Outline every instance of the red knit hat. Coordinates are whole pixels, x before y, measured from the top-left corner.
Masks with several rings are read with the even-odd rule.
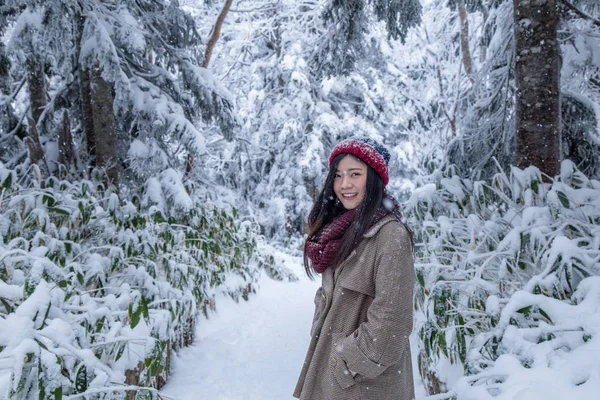
[[[388,169],[388,165],[390,157],[390,154],[386,148],[379,142],[370,138],[351,138],[342,141],[334,147],[329,157],[329,166],[330,168],[334,158],[340,154],[350,154],[360,159],[371,167],[379,174],[383,181],[385,187],[389,182]]]

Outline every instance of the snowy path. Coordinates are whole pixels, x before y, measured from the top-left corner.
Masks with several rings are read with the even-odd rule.
[[[161,393],[179,400],[283,400],[290,399],[309,341],[309,325],[312,318],[312,300],[318,284],[307,280],[296,282],[277,282],[265,277],[260,280],[260,291],[248,301],[237,304],[230,299],[224,297],[217,299],[217,313],[212,315],[209,320],[199,320],[194,345],[181,350],[179,356],[174,358],[172,374]]]
[[[171,398],[179,400],[291,400],[296,381],[308,346],[310,325],[313,313],[313,300],[318,281],[313,282],[304,277],[298,282],[278,282],[262,276],[258,293],[247,302],[242,301],[238,304],[225,297],[217,298],[217,312],[208,320],[200,319],[197,325],[195,343],[190,347],[180,350],[180,354],[173,359],[172,375],[161,393]]]

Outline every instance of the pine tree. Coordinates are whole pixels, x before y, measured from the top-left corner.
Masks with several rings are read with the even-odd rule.
[[[419,24],[421,20],[421,6],[418,0],[373,0],[369,1],[355,0],[330,0],[325,6],[323,17],[324,29],[314,56],[315,70],[322,75],[330,75],[347,74],[353,69],[356,63],[366,56],[366,35],[374,19],[385,22],[388,37],[405,41],[408,29]]]
[[[71,134],[73,147],[88,150],[79,152],[70,172],[75,176],[88,173],[93,167],[106,170],[107,181],[124,183],[131,188],[142,187],[149,177],[158,178],[163,171],[171,168],[183,172],[187,154],[201,155],[205,152],[204,123],[228,135],[236,125],[232,95],[202,66],[203,49],[194,19],[181,8],[177,1],[86,1],[74,2],[61,0],[41,1],[33,0],[24,4],[17,2],[13,4],[15,26],[6,53],[11,63],[9,74],[13,81],[27,80],[32,117],[24,122],[29,128],[29,151],[31,163],[40,164],[46,158],[48,174],[57,173],[58,158],[50,149],[62,146],[67,112],[69,125],[76,130]],[[22,144],[17,143],[1,157],[3,162],[27,149]],[[140,152],[140,143],[150,150]],[[127,179],[118,179],[121,172]],[[167,184],[162,189],[169,191]]]

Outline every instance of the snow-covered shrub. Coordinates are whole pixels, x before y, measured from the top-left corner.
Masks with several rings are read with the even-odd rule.
[[[414,301],[418,314],[419,368],[428,393],[446,392],[464,375],[449,397],[482,399],[500,394],[508,396],[503,383],[511,381],[512,375],[507,378],[507,364],[518,365],[523,369],[559,368],[560,360],[570,358],[582,369],[586,360],[573,354],[586,346],[600,331],[600,326],[594,318],[585,319],[598,307],[590,304],[598,289],[596,275],[600,275],[600,228],[600,182],[588,179],[569,161],[563,161],[560,174],[550,183],[544,183],[538,169],[531,167],[524,170],[512,168],[509,175],[501,171],[489,181],[471,181],[460,177],[453,168],[435,173],[430,182],[417,189],[407,204],[407,210],[416,233],[418,290]],[[495,375],[489,371],[503,371]]]
[[[100,180],[69,182],[51,177],[40,185],[26,175],[0,168],[0,234],[0,398],[21,399],[58,399],[65,395],[89,398],[133,398],[137,389],[144,389],[150,397],[167,377],[170,350],[191,342],[195,317],[199,308],[214,304],[215,292],[225,292],[235,297],[246,296],[252,291],[259,263],[256,257],[256,225],[236,216],[236,210],[227,211],[208,205],[200,194],[190,193],[191,207],[184,213],[166,215],[155,207],[140,207],[142,195],[126,200],[103,189]]]
[[[583,279],[572,294],[563,300],[551,296],[547,293],[532,293],[529,289],[521,290],[512,295],[500,313],[497,325],[489,332],[483,332],[476,336],[468,357],[470,364],[481,364],[480,372],[460,379],[450,394],[460,400],[564,399],[569,398],[592,399],[597,398],[600,387],[600,367],[597,356],[600,340],[600,276],[592,276]]]

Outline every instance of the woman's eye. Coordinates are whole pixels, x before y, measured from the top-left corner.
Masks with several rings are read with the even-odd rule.
[[[353,177],[357,177],[361,175],[361,174],[356,172],[352,174]]]

